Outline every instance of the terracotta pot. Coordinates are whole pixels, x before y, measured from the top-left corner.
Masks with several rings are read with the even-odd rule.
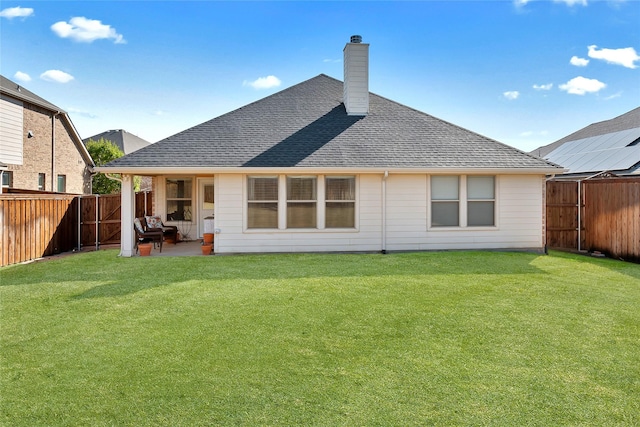
[[[214,238],[214,234],[212,233],[204,233],[203,236],[203,240],[205,244],[210,244],[212,243]]]
[[[202,254],[205,255],[210,255],[210,254],[212,250],[212,244],[204,244],[201,246]]]
[[[151,253],[152,248],[152,244],[150,243],[141,243],[137,245],[140,253],[140,256],[149,256]]]

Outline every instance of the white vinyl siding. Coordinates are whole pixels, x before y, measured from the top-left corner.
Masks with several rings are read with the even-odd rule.
[[[430,176],[425,174],[390,174],[386,182],[386,216],[383,224],[382,174],[354,174],[356,191],[354,228],[286,229],[286,175],[279,175],[280,218],[279,229],[252,229],[247,227],[248,191],[247,176],[240,174],[216,174],[216,228],[220,230],[214,242],[216,253],[303,252],[369,251],[378,253],[382,248],[382,230],[386,228],[386,251],[468,249],[544,249],[543,235],[544,175],[496,175],[494,186],[495,226],[443,227],[430,227]],[[324,175],[318,175],[317,187],[318,213],[324,210],[319,208],[327,198]],[[467,186],[461,185],[460,197],[466,199]],[[320,227],[322,218],[319,213],[318,220]]]
[[[0,98],[0,162],[12,165],[23,165],[23,102],[1,95]]]

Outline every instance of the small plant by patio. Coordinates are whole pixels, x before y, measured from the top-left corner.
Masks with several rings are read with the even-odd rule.
[[[548,256],[520,253],[452,252],[379,255],[324,255],[302,254],[211,257],[118,258],[118,252],[111,249],[0,269],[1,332],[0,337],[0,426],[115,425],[155,426],[160,425],[429,425],[554,426],[559,425],[640,426],[640,265],[557,253]]]

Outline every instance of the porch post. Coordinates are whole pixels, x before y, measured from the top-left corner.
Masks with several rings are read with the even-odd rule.
[[[121,249],[120,256],[125,257],[130,257],[134,256],[134,227],[133,223],[135,214],[135,195],[133,181],[133,175],[128,175],[122,174],[121,199]]]

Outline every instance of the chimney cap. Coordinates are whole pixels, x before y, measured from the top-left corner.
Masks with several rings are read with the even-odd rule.
[[[362,41],[362,36],[360,35],[352,35],[350,38],[350,43],[361,43]]]

